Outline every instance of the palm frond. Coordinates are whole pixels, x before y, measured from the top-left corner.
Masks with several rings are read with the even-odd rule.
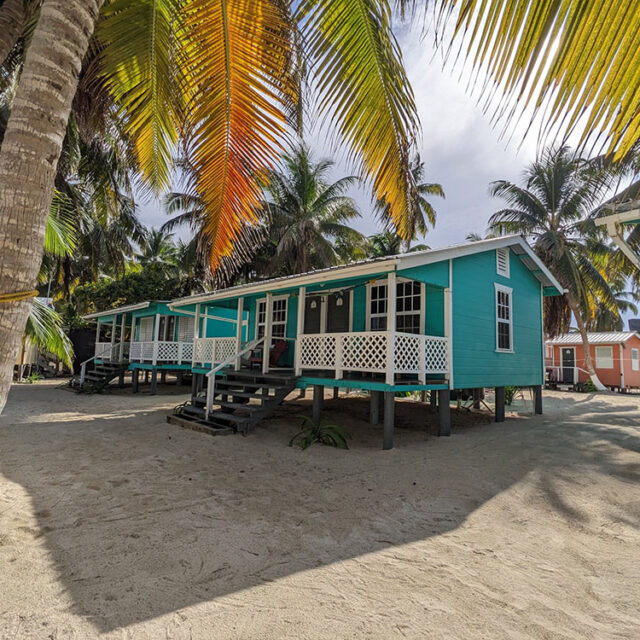
[[[72,366],[73,354],[73,347],[68,337],[62,328],[62,318],[57,312],[38,298],[33,298],[25,329],[24,336],[39,348],[55,356],[68,366]]]
[[[401,236],[409,236],[410,187],[413,183],[409,160],[410,151],[419,128],[413,92],[403,66],[401,52],[391,28],[391,11],[387,0],[306,0],[301,3],[298,15],[309,56],[315,72],[320,95],[319,108],[326,115],[358,164],[360,172],[372,182],[376,197],[388,203],[390,216]]]

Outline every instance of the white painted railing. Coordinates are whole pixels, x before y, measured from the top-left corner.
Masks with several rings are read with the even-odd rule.
[[[345,371],[376,373],[384,373],[387,384],[393,384],[395,374],[416,374],[422,382],[428,374],[445,374],[449,373],[448,358],[448,339],[444,337],[396,332],[369,332],[332,333],[322,334],[304,334],[299,336],[296,352],[296,372],[299,376],[303,369],[333,370],[337,379],[342,378]]]
[[[167,341],[144,341],[144,342],[131,342],[129,360],[136,362],[151,362],[152,364],[163,363],[175,363],[179,364],[192,362],[193,354],[193,342]]]
[[[106,362],[117,361],[121,359],[120,357],[121,343],[101,342],[95,342],[94,357]],[[127,346],[126,342],[123,346]]]
[[[236,337],[218,337],[216,338],[195,338],[193,344],[192,365],[209,365],[224,362],[231,357],[236,356]]]

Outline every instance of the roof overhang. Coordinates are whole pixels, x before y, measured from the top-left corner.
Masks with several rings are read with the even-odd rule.
[[[521,261],[544,286],[556,289],[558,294],[563,294],[565,290],[540,259],[521,235],[509,235],[472,242],[444,248],[404,254],[398,256],[399,268],[408,268],[466,256],[500,248],[509,248],[519,257]]]
[[[621,232],[619,225],[640,223],[640,202],[636,201],[631,208],[625,206],[626,210],[619,210],[615,213],[595,219],[596,224],[602,226],[606,226],[607,232],[620,249],[636,268],[640,269],[640,258],[626,241]]]
[[[109,316],[116,314],[126,313],[141,309],[148,308],[152,304],[151,300],[121,307],[93,313],[82,316],[84,320],[98,319],[102,317]]]
[[[395,270],[399,256],[393,256],[388,258],[370,260],[342,267],[332,267],[294,276],[289,276],[236,286],[208,293],[200,294],[174,300],[168,305],[172,309],[184,306],[230,299],[263,293],[283,290],[323,283],[327,283],[339,279],[349,279],[387,272]]]

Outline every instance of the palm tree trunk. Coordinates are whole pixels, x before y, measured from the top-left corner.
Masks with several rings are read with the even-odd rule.
[[[23,30],[24,10],[23,0],[5,0],[0,9],[0,63],[4,62],[21,35]]]
[[[10,293],[34,289],[41,262],[46,221],[53,194],[55,174],[81,66],[103,0],[44,0],[37,26],[28,50],[0,152],[0,293]],[[0,412],[4,407],[29,308],[29,301],[0,303]]]
[[[583,348],[585,355],[585,366],[596,389],[600,391],[606,391],[607,389],[599,379],[592,361],[587,331],[577,302],[572,294],[567,293],[567,302],[576,320],[577,325],[582,338]]]

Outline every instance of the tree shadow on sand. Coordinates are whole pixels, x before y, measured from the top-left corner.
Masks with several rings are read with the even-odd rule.
[[[282,414],[248,437],[213,438],[165,424],[165,410],[122,408],[118,415],[78,420],[74,416],[92,412],[92,397],[73,397],[73,407],[64,408],[66,395],[52,389],[38,392],[39,411],[48,411],[56,401],[62,414],[68,409],[71,421],[46,422],[12,418],[11,408],[34,398],[30,389],[14,389],[8,414],[0,419],[4,477],[25,487],[31,498],[39,527],[65,590],[72,595],[75,611],[106,632],[312,568],[441,534],[457,528],[479,507],[535,470],[540,477],[539,488],[562,517],[581,522],[579,507],[566,503],[554,481],[563,470],[581,468],[640,482],[640,465],[622,462],[613,452],[619,447],[640,452],[640,437],[614,427],[625,420],[625,409],[604,411],[596,399],[585,404],[585,412],[601,414],[602,423],[590,423],[573,414],[562,427],[547,416],[455,428],[452,438],[430,437],[421,423],[397,432],[397,449],[387,452],[379,451],[381,428],[366,425],[367,404],[327,403],[327,420],[347,424],[355,439],[349,452],[316,446],[304,452],[285,446],[298,424]]]

